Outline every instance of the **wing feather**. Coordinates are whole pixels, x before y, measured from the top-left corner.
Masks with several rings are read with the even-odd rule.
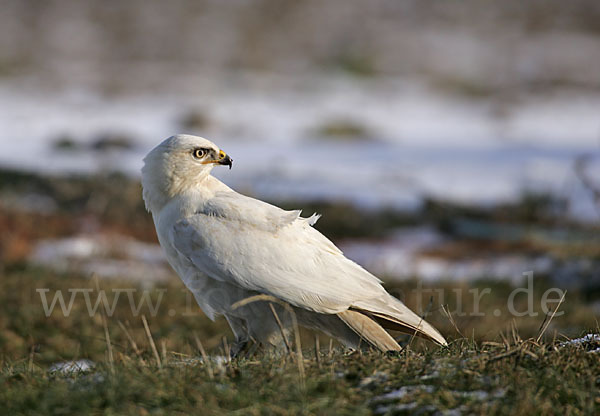
[[[372,345],[378,348],[382,351],[401,351],[402,349],[392,336],[385,331],[377,322],[368,316],[356,311],[348,310],[337,314],[340,318],[347,325],[358,335]]]
[[[270,294],[297,306],[321,313],[337,313],[348,309],[354,301],[376,298],[387,294],[377,278],[344,256],[334,244],[311,226],[318,217],[300,218],[300,211],[285,211],[263,202],[234,193],[223,193],[213,198],[193,215],[176,223],[172,230],[170,238],[173,246],[199,269],[214,279],[238,285],[246,289]]]

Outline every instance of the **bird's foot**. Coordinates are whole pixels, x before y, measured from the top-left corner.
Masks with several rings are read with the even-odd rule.
[[[257,345],[253,340],[249,339],[238,339],[231,347],[230,352],[231,358],[241,358],[248,357],[253,354],[256,350]]]

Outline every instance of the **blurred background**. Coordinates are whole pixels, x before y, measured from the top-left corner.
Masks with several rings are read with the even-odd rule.
[[[30,282],[22,300],[41,308],[28,273],[49,276],[43,283],[53,285],[62,276],[99,276],[150,285],[175,279],[157,244],[151,217],[144,210],[139,182],[143,156],[160,141],[175,133],[191,133],[211,139],[235,159],[233,170],[215,169],[214,174],[236,190],[280,205],[324,214],[317,226],[350,256],[394,286],[416,281],[469,286],[489,279],[517,286],[529,270],[546,284],[579,293],[584,319],[568,326],[573,333],[594,322],[600,308],[600,3],[594,0],[398,1],[324,1],[232,0],[45,1],[1,0],[0,29],[0,263],[4,282]],[[27,341],[26,331],[6,322],[4,331]]]

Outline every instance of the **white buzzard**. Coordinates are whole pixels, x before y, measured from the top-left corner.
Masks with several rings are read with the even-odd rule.
[[[351,347],[369,345],[385,351],[402,349],[385,329],[415,334],[446,346],[446,341],[438,331],[384,290],[379,279],[349,259],[329,240],[312,227],[319,217],[302,218],[299,211],[286,211],[264,202],[237,193],[210,174],[214,165],[232,165],[232,159],[213,143],[203,138],[187,135],[176,135],[165,140],[146,156],[142,174],[143,195],[147,208],[152,214],[159,240],[172,266],[192,292],[203,311],[213,320],[218,314],[225,316],[236,338],[238,350],[251,338],[261,344],[283,347],[282,331],[268,302],[253,302],[238,308],[231,308],[234,303],[257,294],[268,294],[292,306],[300,325],[321,331]],[[289,314],[279,306],[275,308],[285,331],[290,330]]]

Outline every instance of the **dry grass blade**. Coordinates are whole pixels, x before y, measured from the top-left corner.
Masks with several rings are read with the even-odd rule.
[[[424,322],[424,317],[428,315],[428,314],[431,310],[433,303],[433,296],[431,296],[428,305],[423,315],[421,315],[419,323],[416,328],[416,329],[411,336],[408,343],[407,347],[411,346],[413,341],[416,336],[417,332],[421,327],[423,320]]]
[[[510,343],[507,337],[502,330],[501,332],[500,330],[500,337],[502,338],[504,345],[507,350],[510,348]]]
[[[292,352],[291,347],[286,337],[284,328],[272,303],[269,303],[269,306],[278,326],[280,330],[282,338],[286,347],[288,354]]]
[[[539,342],[558,310],[564,301],[567,291],[565,291],[558,304],[549,319],[545,320],[543,326],[540,331],[536,339],[536,343],[540,343]]]
[[[208,375],[211,380],[214,379],[214,375],[212,367],[212,365],[206,352],[196,332],[194,330],[194,336],[196,345],[199,351],[206,366],[207,371]]]
[[[495,356],[488,359],[488,362],[492,362],[500,360],[504,358],[506,358],[520,352],[521,351],[521,347],[516,347],[509,351]]]
[[[224,335],[222,338],[222,341],[224,356],[226,358],[226,362],[229,363],[231,362],[231,350],[228,343],[227,339]]]
[[[117,322],[121,329],[125,334],[133,349],[135,354],[137,355],[140,360],[142,364],[145,364],[145,361],[142,356],[141,352],[138,347],[137,344],[123,323],[119,320]]]
[[[320,349],[320,342],[319,337],[316,333],[315,336],[315,357],[317,364],[318,368],[321,369]]]
[[[517,323],[515,319],[513,318],[511,322],[511,332],[513,339],[514,346],[515,345],[519,345],[522,341],[517,328]]]
[[[34,367],[34,361],[35,349],[35,345],[32,345],[30,349],[30,352],[28,362],[28,371],[29,373],[33,373]]]
[[[495,347],[505,347],[505,345],[506,344],[493,341],[483,341],[481,344],[482,347],[488,346]]]
[[[149,328],[149,326],[146,318],[145,315],[142,315],[142,320],[145,330],[147,336],[152,350],[158,366],[160,368],[162,368],[162,365],[160,357]]]
[[[231,310],[235,310],[248,304],[253,303],[259,301],[267,301],[279,304],[283,306],[286,305],[289,307],[289,305],[279,299],[269,295],[259,294],[261,295],[255,295],[241,300],[231,305]]]
[[[522,349],[522,352],[532,358],[536,360],[540,359],[539,358],[538,355],[527,349]]]
[[[301,387],[303,390],[305,386],[304,382],[305,378],[304,364],[302,352],[301,342],[299,329],[296,317],[293,311],[290,306],[289,310],[292,315],[292,320],[294,329],[296,348],[298,370],[300,377]]]
[[[446,305],[442,305],[441,307],[451,324],[454,328],[457,333],[463,338],[465,338],[465,337],[461,332],[458,327],[453,317],[449,311],[446,307]]]
[[[167,363],[168,356],[167,353],[166,339],[161,339],[161,351],[162,361],[163,363]]]
[[[107,323],[106,314],[106,305],[102,301],[102,307],[100,310],[102,323],[106,342],[107,346],[108,360],[110,368],[112,373],[114,373],[114,359],[111,341]],[[93,279],[95,283],[98,294],[100,297],[100,287],[97,275],[93,275]]]

